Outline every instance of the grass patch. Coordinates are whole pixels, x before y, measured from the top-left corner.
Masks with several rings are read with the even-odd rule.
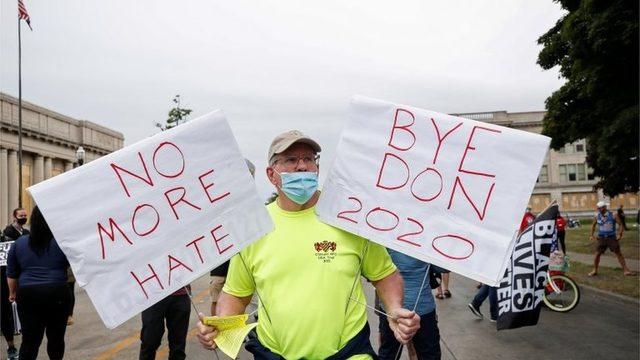
[[[636,298],[640,298],[640,283],[637,276],[624,276],[621,269],[617,268],[611,268],[600,266],[598,275],[592,278],[586,275],[593,269],[592,266],[572,261],[571,260],[568,275],[578,283],[578,285],[585,284],[599,289],[613,292],[619,294]]]
[[[581,220],[582,226],[577,228],[566,229],[566,235],[565,240],[568,251],[573,252],[589,254],[595,253],[595,242],[592,242],[589,238],[591,228],[592,220]],[[640,241],[638,237],[638,227],[634,227],[635,224],[628,222],[627,223],[628,230],[623,233],[623,237],[620,243],[622,253],[626,259],[640,259]],[[608,249],[604,256],[612,256],[613,254]]]

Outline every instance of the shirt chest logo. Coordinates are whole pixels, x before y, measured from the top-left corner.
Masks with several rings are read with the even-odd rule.
[[[316,255],[317,260],[323,263],[331,263],[336,256],[337,245],[335,242],[325,241],[319,242],[314,243],[315,257]]]

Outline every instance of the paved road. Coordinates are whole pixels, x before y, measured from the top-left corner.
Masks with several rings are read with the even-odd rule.
[[[495,331],[495,325],[486,320],[476,320],[468,310],[466,305],[475,292],[475,282],[452,274],[452,299],[437,300],[442,341],[443,360],[458,359],[462,360],[503,358],[508,359],[637,359],[640,353],[639,312],[638,302],[631,303],[620,299],[583,290],[581,302],[575,310],[567,314],[560,314],[543,309],[539,326],[499,332]],[[98,317],[84,291],[76,289],[76,323],[68,329],[66,359],[137,359],[139,343],[138,336],[140,325],[139,315],[114,330],[107,330]],[[200,348],[195,337],[195,330],[190,330],[187,349],[188,359],[216,359],[212,353]],[[208,278],[204,277],[192,284],[198,309],[205,310],[209,307],[206,292]],[[167,347],[163,344],[157,359],[167,359]],[[377,328],[377,317],[370,312],[372,330]],[[373,297],[373,290],[367,285],[368,299]],[[39,358],[46,358],[44,343]],[[241,353],[239,359],[251,359],[246,353]],[[371,339],[377,343],[375,332]],[[192,325],[197,322],[192,314]],[[488,304],[481,309],[486,313]],[[227,358],[221,354],[220,359]]]
[[[442,339],[453,355],[455,359],[570,359],[638,359],[640,352],[639,320],[640,310],[637,302],[629,302],[613,297],[582,289],[582,298],[577,308],[570,312],[563,314],[550,311],[543,307],[538,326],[497,332],[494,324],[487,321],[476,320],[466,308],[466,304],[475,292],[474,282],[458,276],[454,280],[454,296],[450,299],[438,301]],[[482,311],[488,314],[488,303],[483,305]]]

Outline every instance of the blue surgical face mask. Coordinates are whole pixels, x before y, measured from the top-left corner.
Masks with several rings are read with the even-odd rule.
[[[318,172],[284,172],[278,173],[281,178],[281,189],[289,199],[300,205],[304,204],[314,195],[317,190],[318,184]]]

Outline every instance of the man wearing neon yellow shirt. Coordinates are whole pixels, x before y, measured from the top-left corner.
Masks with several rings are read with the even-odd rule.
[[[359,276],[367,278],[375,287],[388,312],[388,322],[398,341],[406,344],[420,327],[420,317],[414,312],[402,308],[403,294],[402,279],[384,247],[319,221],[315,213],[315,206],[321,194],[317,191],[320,147],[315,141],[298,131],[294,130],[278,135],[270,145],[266,175],[279,192],[276,201],[266,207],[275,223],[273,231],[241,251],[239,255],[232,258],[226,282],[216,308],[217,315],[224,316],[243,314],[255,291],[260,299],[257,337],[251,336],[246,348],[257,359],[368,359],[376,357],[368,338],[370,334],[365,307],[361,304],[366,303]],[[215,349],[216,329],[200,324],[198,338],[204,348]]]

